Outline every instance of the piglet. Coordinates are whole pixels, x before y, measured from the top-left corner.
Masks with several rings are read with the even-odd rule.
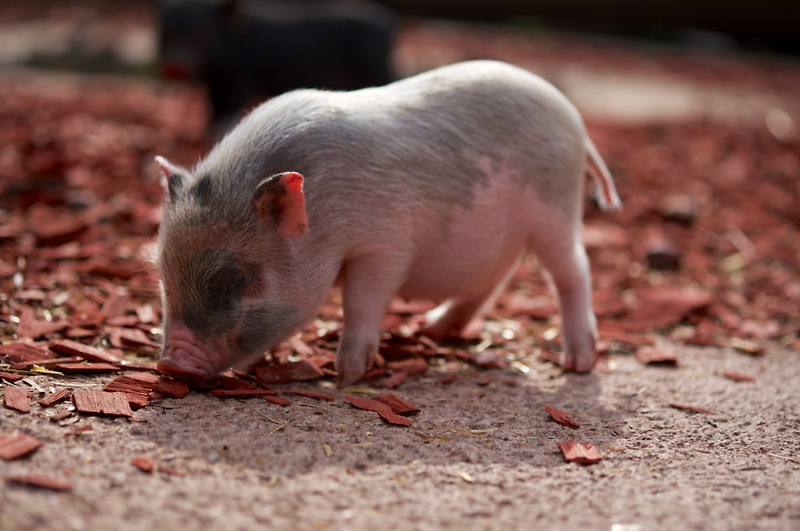
[[[233,366],[245,367],[294,333],[313,317],[335,283],[342,286],[344,323],[335,363],[341,387],[357,382],[374,362],[379,340],[379,323],[394,296],[442,302],[421,332],[436,340],[457,334],[501,290],[525,251],[534,252],[551,277],[560,303],[564,332],[563,368],[580,372],[590,371],[595,361],[596,321],[591,307],[589,263],[580,237],[585,173],[597,182],[599,204],[606,210],[621,206],[611,176],[586,133],[579,112],[551,84],[524,70],[501,62],[477,61],[447,66],[384,86],[348,92],[297,90],[272,99],[251,112],[190,171],[158,157],[166,188],[164,213],[158,239],[156,264],[161,280],[164,315],[164,344],[158,367],[165,374],[188,381],[201,381]]]

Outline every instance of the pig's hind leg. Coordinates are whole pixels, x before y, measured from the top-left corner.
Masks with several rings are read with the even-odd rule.
[[[591,305],[591,285],[589,261],[580,238],[580,229],[570,222],[559,226],[552,226],[550,230],[537,232],[536,236],[529,239],[529,250],[535,253],[549,275],[555,288],[561,311],[564,340],[561,362],[563,369],[579,372],[588,372],[593,368],[595,361],[596,321]]]
[[[436,341],[440,341],[449,337],[457,337],[470,323],[474,317],[484,309],[489,307],[500,294],[512,278],[520,262],[522,255],[520,255],[508,269],[500,281],[492,284],[478,293],[467,297],[451,299],[429,312],[426,317],[426,324],[420,329],[420,333]]]
[[[399,257],[392,254],[368,256],[345,262],[342,292],[344,315],[344,324],[335,362],[339,387],[345,387],[358,381],[373,365],[378,349],[380,330],[380,323],[394,294],[402,283],[405,270],[404,262]]]

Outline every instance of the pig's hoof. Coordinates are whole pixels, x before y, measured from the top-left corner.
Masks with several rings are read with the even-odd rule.
[[[596,361],[596,356],[593,351],[571,352],[568,351],[561,354],[561,365],[564,370],[577,372],[580,373],[586,373],[592,370]]]
[[[157,365],[157,370],[162,373],[175,379],[184,381],[188,383],[199,383],[205,380],[207,376],[206,372],[198,368],[182,366],[172,358],[167,357],[160,360]]]

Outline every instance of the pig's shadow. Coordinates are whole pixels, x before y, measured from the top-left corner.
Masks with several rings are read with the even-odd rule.
[[[411,427],[394,426],[380,420],[375,413],[354,409],[337,390],[323,389],[336,397],[334,402],[291,396],[292,405],[284,408],[257,398],[243,400],[223,399],[194,392],[182,400],[165,400],[141,413],[146,422],[132,428],[132,434],[156,442],[167,453],[179,452],[186,458],[256,468],[259,473],[291,477],[335,466],[358,470],[379,465],[400,465],[415,461],[445,466],[463,463],[514,465],[524,462],[540,466],[554,466],[563,463],[555,443],[564,440],[590,441],[601,449],[612,442],[623,414],[600,404],[602,374],[579,375],[568,373],[547,377],[538,374],[528,377],[510,369],[490,371],[494,376],[489,384],[479,378],[487,373],[471,368],[460,373],[457,381],[442,385],[434,370],[424,377],[408,379],[400,388],[390,391],[420,408]],[[555,423],[543,407],[547,403],[566,411],[582,426],[575,431]],[[320,389],[318,383],[278,385],[277,391],[293,388]]]

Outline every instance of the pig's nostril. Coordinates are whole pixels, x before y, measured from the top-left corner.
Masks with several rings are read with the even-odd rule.
[[[198,368],[182,366],[174,359],[167,357],[161,359],[157,365],[157,370],[164,374],[173,378],[191,383],[199,383],[205,380],[207,376],[206,372]]]

